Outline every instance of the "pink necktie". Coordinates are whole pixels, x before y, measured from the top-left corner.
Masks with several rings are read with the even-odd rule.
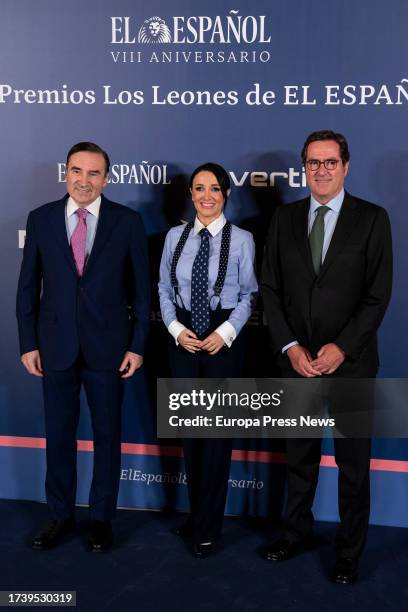
[[[71,238],[71,246],[75,261],[76,266],[79,276],[82,276],[84,267],[85,257],[85,252],[87,229],[86,220],[86,216],[88,212],[85,208],[79,208],[75,211],[79,219]]]

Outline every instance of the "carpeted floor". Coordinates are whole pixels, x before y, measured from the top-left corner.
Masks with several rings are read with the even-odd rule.
[[[302,611],[406,611],[408,603],[408,530],[371,526],[367,547],[360,567],[360,580],[353,586],[334,585],[328,580],[334,556],[332,543],[336,526],[328,523],[316,523],[317,546],[314,550],[282,564],[268,563],[261,558],[260,549],[273,535],[273,530],[267,524],[229,517],[225,520],[224,537],[217,554],[205,560],[193,559],[185,543],[171,532],[172,527],[182,521],[182,516],[167,516],[157,512],[120,510],[114,524],[115,546],[111,551],[102,555],[91,554],[85,549],[87,512],[83,507],[78,509],[78,533],[69,538],[64,544],[50,551],[33,551],[29,545],[30,539],[47,519],[47,508],[40,503],[3,500],[0,504],[0,519],[1,523],[0,590],[77,590],[77,609],[82,611],[149,612],[169,611],[190,612],[233,610],[237,612]]]

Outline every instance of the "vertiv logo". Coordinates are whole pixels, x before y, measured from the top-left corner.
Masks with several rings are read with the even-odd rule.
[[[138,33],[138,43],[171,43],[171,33],[169,28],[163,19],[157,16],[153,16],[144,21]]]

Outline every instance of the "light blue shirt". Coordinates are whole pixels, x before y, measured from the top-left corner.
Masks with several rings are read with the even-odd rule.
[[[229,346],[251,315],[252,305],[258,289],[255,273],[254,263],[255,257],[255,246],[251,233],[232,225],[230,250],[226,275],[224,285],[219,300],[214,297],[214,287],[218,273],[222,233],[222,229],[226,222],[223,214],[206,227],[210,232],[209,275],[209,295],[210,308],[214,310],[220,300],[222,309],[233,309],[227,321],[216,330]],[[185,225],[181,225],[170,229],[166,237],[160,267],[160,280],[158,284],[162,317],[165,325],[176,339],[178,334],[184,329],[183,325],[177,321],[175,303],[175,297],[171,282],[170,272],[174,251],[184,229]],[[179,305],[191,311],[191,277],[193,264],[201,243],[201,238],[197,233],[204,227],[196,217],[194,226],[187,239],[176,268],[179,296]],[[229,329],[232,333],[225,337]]]
[[[344,199],[345,192],[343,188],[335,197],[326,204],[322,205],[311,195],[308,222],[308,234],[309,236],[316,216],[317,210],[320,206],[324,206],[330,209],[324,216],[324,238],[322,252],[322,262],[323,262],[327,253],[337,222]],[[282,353],[284,353],[290,348],[298,344],[298,341],[294,341],[282,347]]]
[[[100,196],[86,207],[87,212],[86,221],[87,229],[85,253],[86,259],[88,258],[92,249],[95,238],[96,231],[99,215],[101,200]],[[65,215],[68,241],[71,242],[71,238],[79,220],[76,210],[79,208],[73,198],[69,197],[66,204]]]

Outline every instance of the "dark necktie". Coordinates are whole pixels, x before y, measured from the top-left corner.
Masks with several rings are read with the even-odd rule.
[[[319,273],[322,262],[322,255],[324,239],[324,215],[331,209],[325,205],[322,205],[317,208],[314,222],[309,236],[309,240],[311,251],[314,270],[317,276]]]
[[[192,269],[191,288],[191,316],[192,328],[198,335],[202,335],[208,328],[210,323],[209,314],[208,285],[209,246],[209,231],[204,227],[200,232],[201,240],[201,244],[198,252],[195,258]]]

